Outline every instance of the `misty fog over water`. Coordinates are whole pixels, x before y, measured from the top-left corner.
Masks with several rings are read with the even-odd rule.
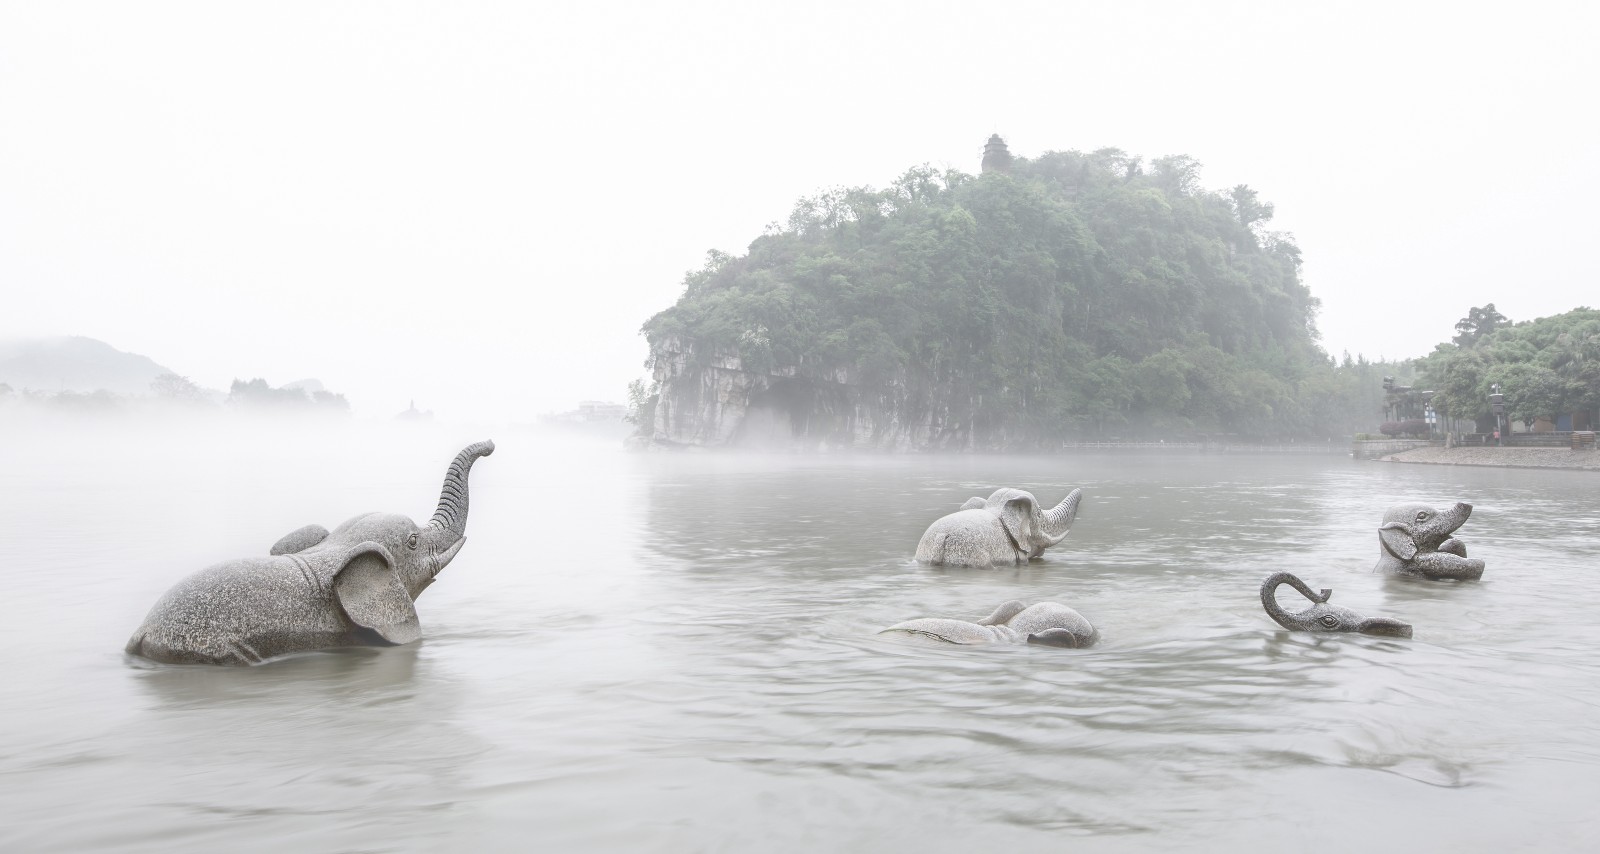
[[[0,651],[0,851],[958,852],[1591,850],[1600,836],[1599,505],[1594,472],[1364,464],[1336,452],[1352,436],[1478,431],[1504,385],[1508,419],[1578,432],[1600,423],[1600,321],[1589,254],[1600,169],[1593,150],[1600,5],[1557,0],[1484,9],[1441,4],[995,2],[242,4],[0,3]],[[299,654],[247,668],[160,665],[122,651],[158,598],[191,573],[373,510],[428,520],[454,455],[486,438],[498,447],[472,467],[465,547],[419,600],[420,642]],[[989,571],[918,566],[912,554],[929,523],[1000,486],[1030,490],[1048,506],[1083,488],[1077,525],[1042,561]],[[1430,583],[1372,574],[1383,510],[1400,501],[1476,505],[1460,535],[1488,568],[1480,583]],[[1010,599],[1070,605],[1100,630],[1094,648],[958,647],[879,631],[915,617],[979,618]],[[1414,625],[1411,639],[1286,633],[1263,612],[1259,584],[1278,569],[1335,592],[1331,603]],[[1327,454],[1100,451],[1034,455],[764,455],[751,449],[1046,450],[1105,440],[1327,446]],[[639,446],[746,448],[746,452],[627,453],[629,421]]]
[[[523,420],[591,398],[618,400],[647,354],[639,324],[674,301],[711,248],[738,255],[801,199],[831,188],[884,186],[920,163],[976,173],[984,139],[999,132],[1020,156],[1111,147],[1146,160],[1184,154],[1204,165],[1204,187],[1254,186],[1306,253],[1305,283],[1323,302],[1317,321],[1327,352],[1405,359],[1430,352],[1467,308],[1492,303],[1518,321],[1558,313],[1593,299],[1587,245],[1600,176],[1590,110],[1600,15],[1593,3],[1534,3],[1489,10],[1430,3],[1292,6],[1223,0],[1203,4],[843,2],[749,6],[691,0],[666,4],[423,4],[4,3],[0,21],[0,336],[85,335],[149,357],[210,389],[234,380],[320,378],[364,415],[392,415],[414,398],[423,409]]]
[[[1599,592],[1590,578],[1600,551],[1592,473],[1388,465],[1327,456],[1085,454],[1036,457],[641,455],[568,435],[344,422],[312,428],[126,430],[90,423],[8,437],[0,447],[0,631],[12,688],[0,695],[0,847],[9,850],[926,850],[1095,850],[1361,848],[1576,850],[1600,831],[1589,805],[1600,764]],[[314,653],[244,669],[156,666],[126,658],[121,648],[150,605],[181,576],[221,559],[262,553],[286,531],[379,509],[427,518],[447,460],[464,445],[490,437],[499,449],[474,469],[466,548],[417,603],[425,640],[410,646]],[[977,571],[920,567],[909,558],[930,521],[1000,485],[1029,489],[1049,504],[1082,486],[1083,509],[1067,541],[1027,567]],[[1481,584],[1428,584],[1370,574],[1382,509],[1407,500],[1476,505],[1460,535],[1489,566]],[[930,646],[875,633],[915,616],[978,617],[1010,598],[1068,603],[1097,624],[1103,641],[1091,650]],[[1256,588],[1275,569],[1291,569],[1344,606],[1413,623],[1412,640],[1284,633],[1263,614]]]

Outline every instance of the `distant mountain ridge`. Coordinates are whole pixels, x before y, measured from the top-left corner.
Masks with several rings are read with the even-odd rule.
[[[100,340],[81,336],[61,336],[44,338],[0,340],[0,381],[18,392],[28,389],[47,392],[71,391],[90,392],[102,389],[119,394],[149,394],[151,381],[160,375],[177,373],[143,355],[121,351]]]

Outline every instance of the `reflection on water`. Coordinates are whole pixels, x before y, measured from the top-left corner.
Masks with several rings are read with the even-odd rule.
[[[1587,578],[1600,556],[1595,474],[1400,466],[1319,457],[1159,456],[808,458],[625,455],[609,445],[496,434],[499,451],[475,468],[467,547],[418,604],[426,640],[410,647],[313,653],[250,669],[159,667],[123,658],[120,646],[161,591],[186,572],[226,557],[262,551],[284,531],[378,509],[426,517],[449,456],[481,435],[341,429],[309,436],[43,436],[0,451],[0,568],[6,581],[3,633],[13,689],[0,697],[0,802],[8,805],[0,846],[8,850],[150,849],[311,850],[973,850],[1053,851],[1091,837],[1097,850],[1351,845],[1573,848],[1600,832],[1587,807],[1600,776],[1598,588]],[[1074,532],[1041,563],[989,571],[921,567],[908,559],[930,521],[1000,485],[1028,489],[1049,505],[1080,485],[1086,494]],[[1377,519],[1391,502],[1475,503],[1461,536],[1489,566],[1482,583],[1436,583],[1374,575]],[[979,617],[1009,598],[1067,603],[1096,622],[1103,642],[1091,650],[924,645],[876,631],[913,616]],[[1259,580],[1278,568],[1335,591],[1334,603],[1414,624],[1414,640],[1284,633],[1260,610]]]

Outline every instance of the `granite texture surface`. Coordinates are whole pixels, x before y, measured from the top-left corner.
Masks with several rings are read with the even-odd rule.
[[[1022,643],[1070,648],[1081,648],[1093,645],[1098,639],[1098,630],[1077,611],[1067,606],[1051,602],[1044,602],[1027,605],[1017,599],[1002,604],[989,616],[977,621],[942,618],[923,618],[906,621],[884,629],[880,633],[901,632],[922,636],[953,644],[972,645],[1003,643]]]
[[[1327,604],[1333,590],[1324,589],[1316,593],[1298,577],[1289,572],[1276,572],[1264,579],[1260,589],[1261,601],[1269,616],[1283,628],[1296,631],[1350,633],[1409,638],[1413,635],[1412,625],[1400,621],[1383,617],[1369,617],[1350,609]],[[1312,606],[1299,612],[1286,610],[1276,601],[1276,590],[1287,583],[1312,602]]]
[[[936,520],[919,540],[915,556],[918,561],[926,564],[988,567],[999,564],[1016,565],[1040,557],[1047,548],[1057,545],[1066,537],[1075,518],[1082,496],[1081,489],[1074,489],[1058,504],[1046,511],[1031,493],[1013,488],[1000,488],[987,499],[974,497],[965,502],[960,510]]]
[[[278,539],[267,556],[239,558],[214,565],[182,579],[160,598],[124,648],[130,654],[164,663],[250,665],[288,654],[341,646],[405,644],[421,638],[421,628],[413,603],[463,547],[468,508],[468,477],[474,460],[494,452],[493,442],[479,442],[461,451],[448,467],[435,516],[422,527],[400,514],[369,513],[354,517],[330,532],[318,525],[307,525]]]

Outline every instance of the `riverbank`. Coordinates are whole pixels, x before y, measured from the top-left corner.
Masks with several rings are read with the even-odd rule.
[[[1558,468],[1600,471],[1600,451],[1557,448],[1460,447],[1452,448],[1425,447],[1381,457],[1380,461],[1409,463],[1536,468]]]

